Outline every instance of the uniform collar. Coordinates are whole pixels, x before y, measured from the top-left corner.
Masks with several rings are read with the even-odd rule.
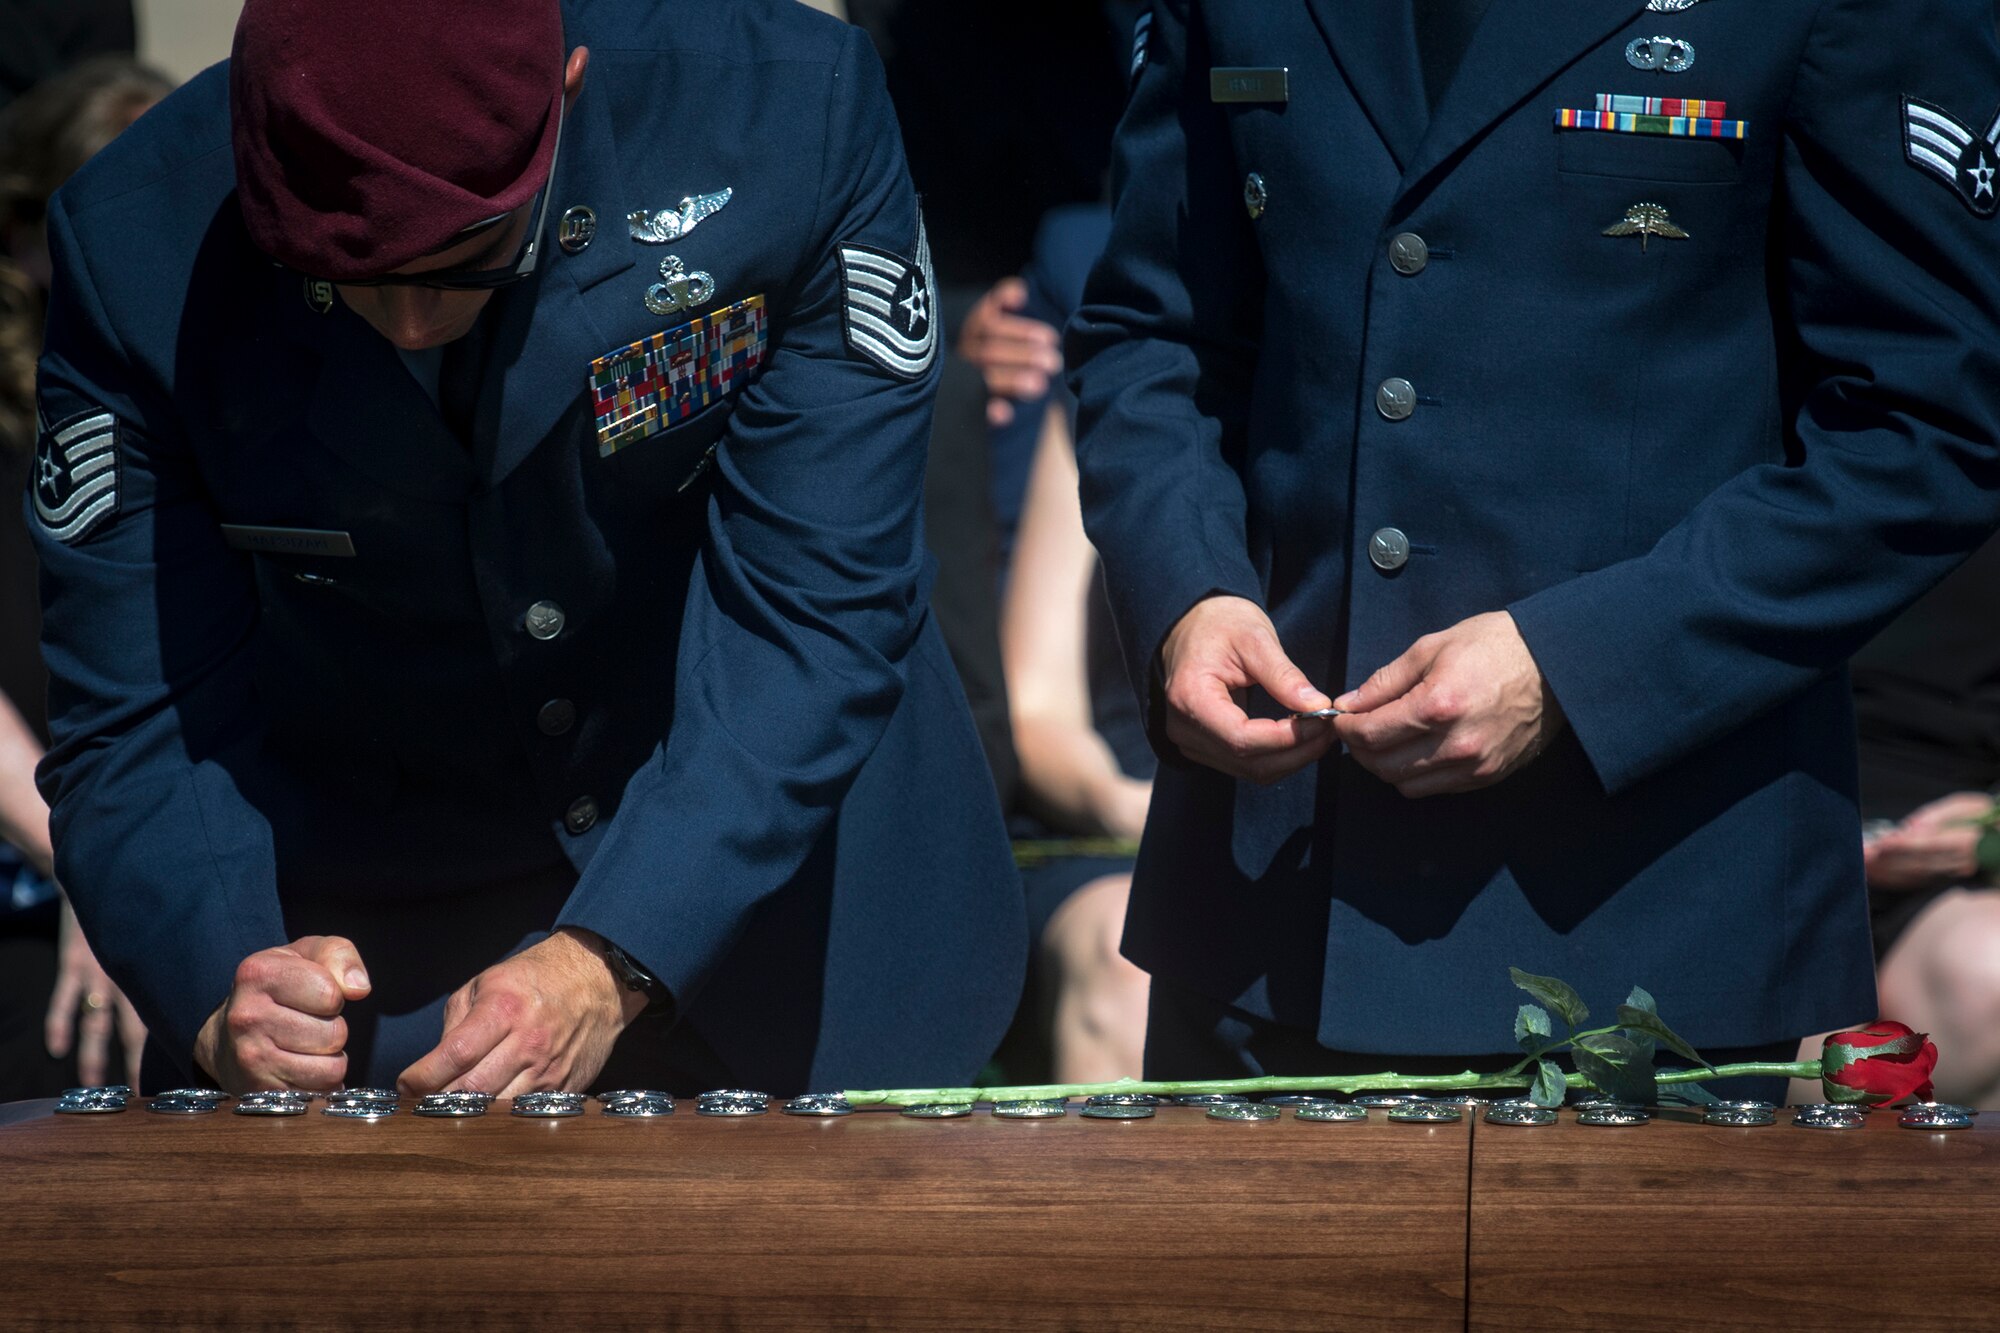
[[[1433,113],[1427,113],[1410,3],[1385,3],[1381,0],[1306,0],[1343,73],[1403,176],[1398,196],[1407,196],[1461,149],[1584,54],[1644,11],[1645,0],[1492,0],[1475,31],[1465,57]]]

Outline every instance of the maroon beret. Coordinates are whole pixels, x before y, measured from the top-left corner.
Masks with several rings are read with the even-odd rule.
[[[230,71],[233,146],[242,214],[253,242],[279,262],[312,275],[337,280],[381,276],[448,245],[459,232],[529,202],[547,179],[556,139],[565,54],[559,0],[246,0],[236,32]]]

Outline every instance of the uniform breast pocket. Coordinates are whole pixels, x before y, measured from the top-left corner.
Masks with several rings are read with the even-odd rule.
[[[655,506],[698,492],[712,471],[714,455],[722,441],[734,411],[734,401],[722,401],[706,407],[686,419],[644,437],[628,441],[608,455],[600,455],[591,470],[601,497],[620,507],[635,504]]]
[[[1558,133],[1558,168],[1562,173],[1650,181],[1697,183],[1733,183],[1740,178],[1744,145],[1742,140],[1617,133],[1585,130]]]

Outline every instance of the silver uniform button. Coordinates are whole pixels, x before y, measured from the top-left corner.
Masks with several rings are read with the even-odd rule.
[[[1426,1095],[1413,1092],[1366,1092],[1355,1095],[1350,1099],[1353,1105],[1371,1108],[1387,1108],[1414,1104],[1430,1100]]]
[[[1326,1102],[1337,1102],[1337,1098],[1329,1095],[1292,1093],[1267,1096],[1261,1100],[1265,1104],[1282,1107],[1311,1105]]]
[[[1085,1118],[1116,1120],[1131,1120],[1155,1117],[1157,1109],[1151,1105],[1120,1102],[1101,1104],[1086,1104],[1079,1114]]]
[[[1379,383],[1375,398],[1375,404],[1380,415],[1390,421],[1403,421],[1413,414],[1416,403],[1414,387],[1410,381],[1401,377],[1391,377]]]
[[[1247,1097],[1237,1094],[1211,1094],[1200,1094],[1177,1095],[1171,1098],[1172,1104],[1182,1106],[1216,1106],[1248,1103]]]
[[[1260,218],[1266,210],[1269,200],[1269,194],[1264,180],[1259,173],[1252,172],[1247,175],[1243,190],[1243,200],[1249,217],[1254,220]]]
[[[558,604],[552,601],[542,600],[531,605],[524,617],[524,627],[530,636],[541,641],[552,640],[562,632],[566,623],[566,614]]]
[[[567,209],[562,216],[558,232],[558,242],[564,253],[572,255],[580,253],[589,246],[597,231],[597,220],[593,209],[584,205],[575,205]]]
[[[80,1097],[111,1097],[120,1096],[129,1097],[134,1091],[130,1085],[96,1085],[65,1089],[60,1095],[65,1098]]]
[[[844,1096],[836,1093],[810,1093],[794,1097],[787,1101],[782,1109],[784,1114],[798,1116],[825,1117],[838,1117],[852,1114],[854,1109]]]
[[[1453,1123],[1462,1120],[1463,1112],[1458,1105],[1434,1101],[1425,1101],[1407,1105],[1392,1107],[1388,1110],[1388,1119],[1397,1122],[1430,1123]]]
[[[579,835],[586,832],[594,826],[599,817],[599,809],[594,799],[588,796],[577,798],[569,807],[564,816],[564,826],[572,835]]]
[[[960,1102],[908,1106],[902,1109],[901,1114],[909,1118],[932,1119],[964,1118],[971,1115],[972,1103]]]
[[[1408,562],[1411,547],[1407,535],[1398,528],[1384,527],[1371,535],[1368,547],[1369,559],[1374,566],[1385,572],[1392,572],[1401,568]]]
[[[704,1092],[699,1095],[699,1100],[706,1102],[724,1102],[744,1104],[752,1104],[760,1108],[767,1107],[769,1100],[768,1094],[758,1091],[738,1089],[720,1089]]]
[[[1114,1093],[1094,1095],[1087,1098],[1085,1103],[1086,1107],[1099,1106],[1131,1106],[1156,1107],[1167,1103],[1167,1099],[1158,1095],[1141,1093]]]
[[[1299,1105],[1295,1114],[1297,1119],[1310,1122],[1327,1123],[1350,1123],[1366,1121],[1368,1114],[1368,1108],[1358,1105],[1325,1101],[1317,1101]]]
[[[576,710],[572,701],[558,697],[547,702],[538,710],[537,725],[542,734],[552,737],[563,735],[571,729],[575,722]]]
[[[1205,1117],[1224,1121],[1261,1122],[1275,1121],[1281,1116],[1281,1109],[1276,1106],[1243,1102],[1213,1105],[1208,1108]]]
[[[163,1097],[218,1101],[229,1099],[231,1095],[220,1090],[208,1088],[195,1088],[191,1087],[166,1090],[154,1095]]]
[[[1415,276],[1426,268],[1429,258],[1428,246],[1423,237],[1413,232],[1405,232],[1397,235],[1390,242],[1390,260],[1395,271],[1405,276]]]
[[[1002,1101],[994,1104],[991,1114],[997,1118],[1014,1119],[1039,1119],[1062,1118],[1067,1114],[1067,1100],[1061,1098],[1047,1099]]]

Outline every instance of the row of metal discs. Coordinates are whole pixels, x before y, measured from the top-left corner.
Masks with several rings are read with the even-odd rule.
[[[1344,1102],[1305,1094],[1276,1095],[1256,1104],[1236,1094],[1203,1094],[1169,1097],[1146,1094],[1108,1094],[1086,1098],[1079,1113],[1085,1118],[1123,1120],[1150,1118],[1161,1105],[1206,1107],[1209,1119],[1245,1122],[1275,1121],[1289,1105],[1301,1121],[1332,1123],[1364,1121],[1370,1109],[1383,1109],[1392,1122],[1449,1123],[1460,1121],[1466,1108],[1484,1105],[1487,1124],[1528,1127],[1556,1124],[1558,1112],[1520,1098],[1488,1103],[1476,1096],[1444,1101],[1407,1093],[1368,1093]],[[217,1112],[224,1101],[235,1100],[234,1114],[257,1116],[305,1115],[313,1101],[324,1096],[323,1115],[372,1121],[397,1113],[401,1097],[390,1089],[350,1089],[324,1095],[298,1091],[251,1092],[237,1098],[213,1089],[177,1089],[150,1097],[146,1109],[161,1114],[197,1115]],[[654,1118],[674,1114],[674,1097],[655,1090],[624,1090],[596,1094],[604,1115],[622,1118]],[[532,1092],[511,1099],[511,1114],[529,1118],[567,1118],[583,1114],[589,1099],[580,1092]],[[418,1098],[413,1113],[434,1118],[468,1118],[486,1114],[495,1097],[481,1092],[440,1092]],[[127,1086],[68,1089],[54,1108],[64,1114],[99,1114],[126,1110],[133,1091]],[[1758,1128],[1776,1123],[1779,1107],[1763,1101],[1724,1101],[1702,1107],[1704,1124]],[[739,1117],[766,1114],[772,1100],[762,1092],[717,1089],[697,1097],[698,1115]],[[1898,1123],[1914,1130],[1946,1130],[1970,1127],[1975,1110],[1945,1103],[1922,1103],[1902,1108]],[[1644,1108],[1608,1099],[1576,1104],[1576,1122],[1587,1126],[1618,1127],[1648,1124],[1653,1114]],[[1854,1106],[1820,1104],[1793,1107],[1792,1124],[1817,1129],[1854,1129],[1866,1123],[1866,1111]],[[1050,1119],[1068,1114],[1066,1098],[994,1102],[990,1113],[1001,1119]],[[791,1098],[781,1108],[788,1115],[827,1117],[849,1115],[854,1108],[839,1094],[819,1093]],[[972,1115],[973,1102],[912,1105],[901,1112],[912,1119],[955,1119]]]

